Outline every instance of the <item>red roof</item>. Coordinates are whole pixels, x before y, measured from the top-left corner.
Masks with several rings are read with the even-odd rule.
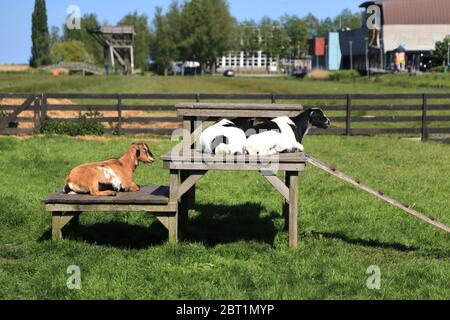
[[[384,25],[406,25],[431,24],[435,25],[437,24],[450,25],[450,0],[379,0],[375,1],[370,1],[361,5],[365,7],[371,4],[381,5],[383,10]]]

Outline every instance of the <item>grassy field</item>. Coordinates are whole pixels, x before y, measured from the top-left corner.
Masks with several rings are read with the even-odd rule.
[[[364,77],[339,81],[325,81],[303,80],[287,77],[262,78],[246,77],[227,78],[221,77],[161,77],[139,76],[132,77],[116,76],[107,77],[93,76],[88,77],[76,76],[64,76],[56,77],[49,75],[15,74],[0,74],[0,92],[29,93],[49,92],[54,93],[164,93],[313,93],[317,94],[376,93],[448,93],[450,89],[450,75],[427,75],[414,77],[406,75],[390,75],[370,78]],[[354,111],[352,116],[421,116],[421,111]],[[398,127],[419,128],[422,124],[406,122],[369,123],[353,123],[354,128],[368,128]],[[333,104],[344,105],[344,101],[328,101],[324,100],[306,101],[279,101],[279,103],[296,103],[321,106]],[[127,100],[125,104],[172,104],[181,101],[147,101],[143,100],[133,101]],[[80,101],[74,100],[74,102],[97,104],[115,104],[117,101],[101,100],[88,100]],[[429,116],[440,115],[450,115],[450,110],[445,111],[429,111]],[[434,122],[429,127],[449,127],[449,122]],[[386,101],[358,101],[358,104],[368,104],[373,103],[386,104]],[[329,116],[344,116],[346,112],[336,111],[330,111]],[[421,104],[421,101],[392,101],[392,103]],[[434,101],[434,103],[450,103],[449,99],[444,101]],[[338,127],[343,127],[346,123],[338,123]]]
[[[271,93],[275,92],[288,93],[364,93],[371,92],[384,93],[407,92],[447,92],[450,88],[450,75],[434,75],[415,77],[396,75],[369,78],[363,77],[340,81],[325,81],[303,80],[287,77],[264,78],[242,77],[231,78],[217,77],[160,77],[138,76],[133,77],[115,76],[106,77],[96,76],[83,77],[79,76],[64,76],[56,77],[49,75],[15,74],[0,74],[0,92],[31,93],[47,92],[58,93],[84,92],[89,93],[198,93]]]
[[[300,178],[299,250],[293,251],[287,247],[287,233],[282,231],[281,198],[257,173],[209,173],[199,184],[197,210],[182,233],[182,243],[175,245],[165,244],[166,231],[153,217],[138,213],[114,215],[89,213],[81,216],[81,231],[76,236],[60,242],[49,242],[51,217],[44,211],[40,199],[61,187],[69,170],[78,164],[120,155],[132,141],[130,137],[98,140],[87,140],[62,137],[35,137],[27,139],[0,137],[0,258],[0,299],[119,299],[346,299],[450,299],[450,239],[448,235],[384,203],[309,166]],[[405,142],[394,136],[378,137],[327,137],[311,136],[305,140],[306,150],[316,157],[335,165],[340,169],[436,218],[450,225],[449,196],[450,144]],[[159,161],[153,165],[137,168],[136,179],[139,184],[168,184],[168,173]],[[81,266],[82,290],[71,291],[66,288],[67,268],[71,265]],[[381,290],[369,290],[366,285],[367,267],[377,264],[381,271]],[[168,140],[143,139],[157,155],[167,152],[174,143]]]

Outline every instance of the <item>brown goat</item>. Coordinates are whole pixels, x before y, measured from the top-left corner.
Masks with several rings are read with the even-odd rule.
[[[135,170],[139,162],[148,163],[154,162],[154,157],[146,144],[132,144],[128,151],[120,158],[116,159],[112,159],[101,162],[82,165],[73,169],[70,173],[66,180],[65,193],[88,194],[94,196],[115,196],[117,192],[123,191],[128,192],[136,192],[140,190],[139,186],[133,182],[132,177]]]

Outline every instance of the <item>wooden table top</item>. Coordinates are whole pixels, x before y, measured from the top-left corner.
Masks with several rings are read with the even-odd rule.
[[[303,152],[287,153],[282,153],[277,155],[271,156],[261,156],[239,155],[234,155],[222,156],[211,154],[206,154],[199,151],[192,150],[191,152],[187,154],[182,152],[172,151],[165,154],[161,156],[161,159],[166,162],[212,162],[219,163],[217,162],[230,163],[268,163],[272,162],[287,163],[306,163],[306,158]]]
[[[222,117],[233,118],[244,117],[271,118],[283,116],[296,117],[303,109],[302,105],[295,104],[268,104],[246,103],[194,103],[190,102],[188,103],[180,103],[175,106],[179,116],[208,117],[213,117],[218,118]]]

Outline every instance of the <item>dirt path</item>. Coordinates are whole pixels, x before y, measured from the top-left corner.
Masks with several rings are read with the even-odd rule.
[[[148,123],[144,122],[140,123],[123,123],[122,128],[158,128],[156,129],[165,128],[178,128],[183,127],[181,123],[164,122],[152,123]],[[158,117],[176,117],[175,113],[159,112],[148,112],[135,110],[137,111],[122,111],[122,117],[151,117],[149,116]],[[49,117],[57,119],[66,118],[78,118],[79,114],[79,111],[54,111],[52,110],[47,113]],[[75,103],[67,99],[48,99],[48,105],[75,105]],[[11,99],[8,98],[0,100],[0,104],[5,105],[21,105],[26,99]],[[101,115],[104,117],[117,117],[117,111],[100,111]],[[34,117],[34,112],[30,110],[19,113],[19,117],[30,118]],[[33,128],[33,123],[23,123],[19,123],[19,128]],[[106,129],[109,127],[109,123],[103,123]]]

